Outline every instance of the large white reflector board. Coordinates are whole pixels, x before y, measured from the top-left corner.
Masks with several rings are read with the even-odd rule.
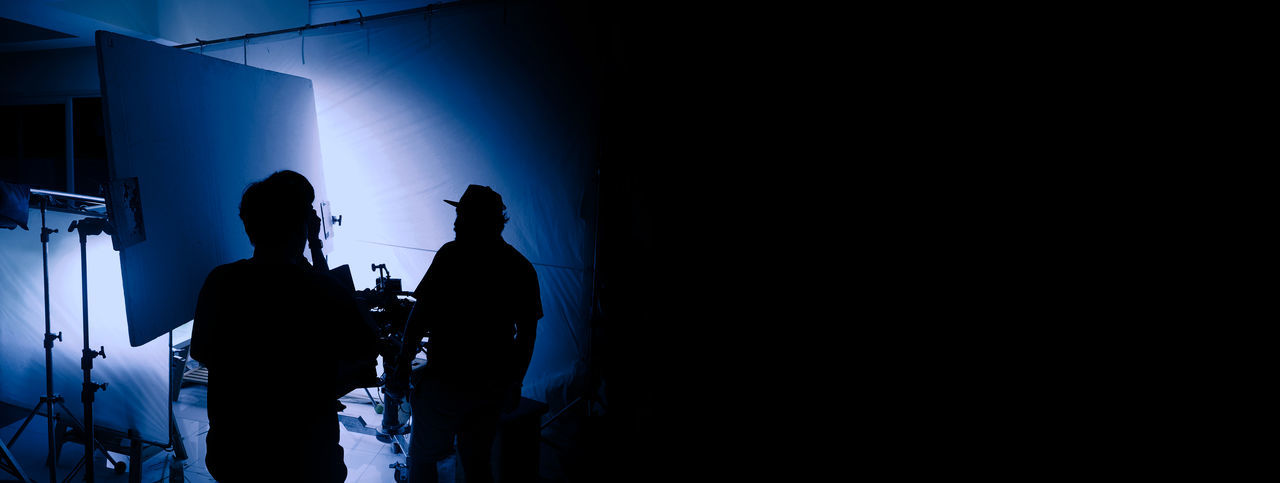
[[[247,184],[288,168],[306,176],[316,188],[316,207],[327,200],[318,135],[312,83],[309,79],[255,68],[99,30],[97,44],[107,137],[109,175],[115,180],[136,178],[141,208],[142,241],[122,248],[120,255],[130,344],[137,347],[191,320],[200,287],[206,275],[218,265],[252,256],[252,249],[238,216],[238,202]],[[123,207],[111,206],[116,215]]]

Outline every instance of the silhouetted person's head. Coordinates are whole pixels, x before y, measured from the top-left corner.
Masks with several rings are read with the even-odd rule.
[[[464,240],[473,239],[478,240],[500,238],[501,234],[506,223],[509,219],[501,195],[487,186],[473,185],[469,186],[458,201],[445,200],[445,202],[456,207],[457,216],[454,227],[458,239]]]
[[[307,223],[313,212],[314,189],[307,179],[297,172],[286,170],[275,173],[263,180],[249,184],[242,197],[239,214],[251,243],[259,250],[263,249],[300,255],[307,242]]]

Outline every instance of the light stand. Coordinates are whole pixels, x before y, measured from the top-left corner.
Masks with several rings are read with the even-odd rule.
[[[56,335],[51,333],[49,290],[48,251],[49,235],[59,230],[47,228],[46,213],[48,199],[44,196],[39,196],[41,219],[41,233],[40,238],[42,247],[44,295],[45,332],[44,337],[46,384],[46,392],[40,399],[19,429],[7,444],[13,445],[26,427],[37,413],[41,405],[45,405],[48,425],[48,456],[49,482],[56,482],[56,468],[54,464],[54,456],[56,452],[54,412],[53,405],[57,403],[62,406],[62,396],[53,393],[52,349],[54,340],[61,341],[62,337],[61,331]]]
[[[107,383],[97,384],[90,379],[94,358],[100,356],[106,358],[104,346],[97,351],[90,350],[89,319],[87,277],[87,237],[100,234],[106,231],[109,235],[113,230],[110,224],[103,218],[91,217],[72,222],[67,231],[79,231],[79,236],[82,272],[83,346],[81,364],[83,372],[82,399],[84,406],[84,418],[83,431],[86,450],[80,464],[85,466],[85,481],[94,482],[94,466],[92,462],[93,450],[97,448],[102,450],[107,459],[111,460],[110,456],[94,437],[93,412],[94,393],[98,390],[107,390]]]
[[[7,446],[13,446],[34,417],[38,414],[41,406],[45,406],[48,425],[48,439],[49,449],[47,464],[49,468],[50,482],[56,482],[57,439],[55,435],[55,419],[59,417],[54,408],[55,403],[66,416],[72,428],[85,435],[86,456],[68,476],[65,481],[69,481],[84,463],[86,459],[91,461],[93,449],[98,448],[113,465],[119,466],[111,457],[101,443],[94,439],[92,431],[91,409],[86,402],[86,418],[90,424],[84,426],[65,405],[64,400],[60,395],[53,393],[53,380],[52,357],[53,342],[62,340],[61,332],[55,335],[51,332],[50,315],[48,255],[49,235],[59,230],[47,228],[46,212],[49,200],[47,196],[58,196],[79,199],[77,196],[51,192],[32,190],[33,194],[41,195],[39,199],[42,223],[41,236],[44,278],[45,329],[44,344],[45,352],[46,392],[35,405],[22,424],[8,442]],[[87,273],[83,270],[86,259],[85,244],[87,235],[101,233],[107,221],[98,217],[84,220],[97,220],[86,224],[82,221],[81,245],[82,265],[82,285],[85,301],[85,336],[86,351],[88,342],[87,311]],[[86,475],[92,482],[92,464]],[[77,222],[72,222],[71,229],[77,228]],[[105,353],[89,351],[105,357]],[[96,232],[88,233],[84,230],[92,231],[96,225]],[[6,448],[5,457],[11,457]],[[13,460],[14,469],[20,471]],[[87,396],[92,400],[92,393]],[[101,387],[105,389],[105,383]]]

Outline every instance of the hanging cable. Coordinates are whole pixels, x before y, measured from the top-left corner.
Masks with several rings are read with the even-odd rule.
[[[364,21],[364,17],[361,11],[357,8],[357,12],[360,17],[359,21],[360,25],[360,28],[364,30],[366,34],[366,54],[368,55],[370,52],[370,45],[369,30],[365,28]]]

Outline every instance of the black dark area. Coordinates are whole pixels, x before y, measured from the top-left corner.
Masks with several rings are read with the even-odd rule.
[[[726,79],[720,68],[730,50],[718,48],[728,40],[693,12],[592,4],[573,11],[590,51],[599,98],[599,225],[589,384],[599,384],[603,410],[574,417],[581,447],[560,453],[574,458],[565,464],[567,481],[663,481],[675,467],[690,480],[732,480],[746,469],[759,473],[761,465],[743,466],[748,458],[736,444],[775,424],[761,417],[769,406],[753,394],[768,393],[767,384],[738,384],[743,375],[763,380],[772,356],[764,346],[749,358],[735,358],[726,347],[754,353],[753,346],[735,346],[754,329],[736,307],[721,298],[725,289],[717,260],[733,247],[728,234],[758,231],[752,224],[723,227],[750,200],[719,196],[732,182],[727,176],[743,170],[753,160],[731,150],[755,145],[725,123],[735,105],[737,79]]]
[[[0,18],[0,43],[14,43],[47,40],[66,38],[71,38],[74,36],[67,34],[5,18]]]
[[[67,174],[66,168],[65,109],[64,104],[0,105],[0,179],[13,183],[28,184],[35,188],[65,191]]]
[[[100,97],[73,99],[75,193],[92,196],[104,196],[103,188],[108,182],[106,143],[102,107],[102,101]]]

